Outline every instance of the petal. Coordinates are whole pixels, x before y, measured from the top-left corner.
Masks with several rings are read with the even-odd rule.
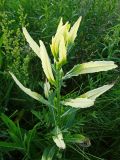
[[[50,81],[53,85],[55,81],[54,78],[52,71],[52,69],[49,57],[48,56],[47,51],[45,47],[43,42],[41,40],[40,42],[40,52],[42,64],[43,69],[46,76],[49,81]]]
[[[80,96],[80,97],[84,97],[88,98],[92,100],[94,100],[105,92],[110,89],[115,85],[113,84],[109,84],[111,85],[105,85],[101,87],[94,89],[85,93]]]
[[[70,106],[76,108],[85,108],[90,107],[94,105],[94,100],[93,100],[86,98],[76,98],[74,99],[69,99],[65,101],[62,102],[63,105]]]
[[[40,59],[40,47],[38,45],[32,38],[29,34],[25,27],[23,27],[23,33],[27,41],[32,49],[38,56]]]

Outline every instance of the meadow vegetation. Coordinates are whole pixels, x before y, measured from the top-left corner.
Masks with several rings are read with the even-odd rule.
[[[120,7],[120,0],[62,0],[58,1],[52,0],[0,0],[0,159],[5,160],[60,160],[118,160],[120,156],[120,89],[119,66],[120,60],[120,17],[119,13]],[[29,46],[23,34],[22,28],[26,27],[33,39],[39,44],[39,40],[43,41],[47,49],[49,57],[53,59],[50,48],[51,38],[56,32],[57,27],[62,16],[64,22],[69,21],[72,26],[81,15],[83,17],[78,31],[76,40],[67,57],[68,64],[67,62],[63,68],[65,73],[71,69],[74,65],[91,61],[114,61],[119,67],[111,71],[81,75],[77,77],[73,77],[65,82],[64,86],[61,91],[62,100],[69,98],[74,98],[88,91],[107,84],[115,83],[114,87],[97,99],[94,106],[77,110],[77,112],[73,109],[65,121],[66,121],[66,128],[69,128],[69,132],[75,135],[79,134],[78,138],[74,137],[71,141],[76,141],[76,143],[71,143],[67,145],[65,150],[58,149],[52,139],[49,133],[51,131],[51,118],[48,111],[48,107],[33,99],[20,90],[20,89],[14,82],[9,73],[9,71],[13,73],[23,85],[39,93],[44,96],[43,90],[46,77],[43,71],[40,60]],[[87,137],[83,143],[79,142],[82,135]],[[66,129],[63,133],[67,133]]]

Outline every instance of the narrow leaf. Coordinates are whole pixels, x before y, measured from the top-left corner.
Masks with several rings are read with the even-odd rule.
[[[54,142],[56,143],[57,147],[59,147],[61,149],[65,149],[66,147],[66,145],[63,139],[63,136],[61,131],[57,126],[55,129],[55,136],[52,137]]]
[[[81,143],[86,140],[86,137],[80,134],[74,134],[72,135],[67,135],[65,138],[66,142],[71,143]]]
[[[13,143],[9,142],[4,142],[0,141],[0,147],[3,151],[3,149],[11,151],[9,150],[17,150],[15,149],[20,150],[24,149],[19,146]]]
[[[48,81],[47,80],[44,84],[44,93],[46,98],[48,98],[49,97],[50,85]]]
[[[53,157],[55,153],[55,147],[49,148],[51,147],[49,147],[45,149],[43,153],[42,158],[41,160],[53,160]]]
[[[82,97],[85,98],[85,97],[90,99],[93,100],[94,100],[105,92],[112,88],[114,85],[115,84],[110,84],[112,85],[105,85],[101,87],[94,89],[85,93],[80,96],[82,99]]]
[[[90,107],[94,105],[94,100],[93,100],[86,98],[76,98],[74,99],[70,99],[63,101],[62,102],[63,105],[70,106],[76,108],[85,108]]]
[[[90,62],[76,65],[67,73],[66,74],[63,79],[67,79],[72,77],[73,76],[77,76],[81,74],[92,73],[103,71],[105,71],[113,69],[117,67],[116,63],[115,65],[113,61],[98,61],[92,62],[92,61]]]
[[[35,99],[38,101],[39,101],[44,104],[48,104],[48,102],[39,94],[35,92],[34,92],[27,88],[22,85],[18,80],[13,73],[9,72],[16,83],[20,88],[20,89],[26,93],[26,94]]]
[[[37,55],[40,59],[40,47],[38,45],[32,38],[29,34],[26,28],[24,26],[23,29],[23,33],[27,41],[32,49]]]
[[[61,36],[61,40],[59,46],[59,63],[62,64],[66,63],[67,53],[66,47],[65,44],[64,38],[65,37]]]
[[[71,28],[69,34],[69,42],[72,43],[73,43],[77,35],[78,28],[79,28],[82,17],[80,16],[78,19]]]
[[[54,78],[52,71],[52,69],[49,57],[48,56],[47,51],[43,42],[41,40],[40,43],[40,50],[42,65],[43,69],[46,76],[49,81],[50,81],[53,85],[55,81]]]

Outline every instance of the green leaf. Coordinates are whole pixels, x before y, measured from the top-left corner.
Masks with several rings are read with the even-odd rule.
[[[88,140],[90,139],[86,137],[81,134],[72,134],[74,135],[69,134],[67,136],[66,134],[65,141],[68,143],[78,143],[80,146],[85,147],[89,147],[91,144],[90,140]]]
[[[3,59],[2,54],[0,49],[0,69],[2,65]]]
[[[54,155],[55,155],[55,154],[56,149],[54,145],[52,148],[49,147],[45,149],[43,153],[42,158],[41,160],[52,160]]]
[[[65,138],[65,141],[69,143],[81,143],[85,141],[86,139],[86,137],[81,134],[75,134],[71,135],[67,135]]]
[[[4,114],[2,113],[0,116],[3,121],[8,128],[15,133],[16,133],[17,129],[17,128],[14,122],[8,117]]]
[[[65,128],[69,128],[73,125],[75,118],[76,114],[75,110],[73,113],[69,114],[65,117],[66,119],[65,118],[66,125],[65,123]]]
[[[0,38],[0,48],[2,46],[3,42],[3,34]]]
[[[39,123],[35,125],[32,130],[29,130],[24,136],[24,142],[23,142],[26,149],[26,151],[29,155],[30,146],[32,141],[35,136],[36,132],[36,128],[39,124]]]
[[[8,150],[10,151],[13,150],[17,150],[15,149],[19,150],[23,150],[23,148],[13,143],[9,142],[4,142],[0,141],[0,149],[2,150],[6,150],[4,151]]]
[[[40,111],[31,110],[32,114],[36,117],[41,121],[42,117],[43,118]]]
[[[9,129],[8,132],[11,138],[14,142],[20,146],[24,146],[22,145],[23,143],[22,144],[23,141],[23,137],[20,126],[18,125],[20,124],[15,125],[15,123],[8,117],[4,114],[1,114],[1,118],[5,124],[8,128]]]

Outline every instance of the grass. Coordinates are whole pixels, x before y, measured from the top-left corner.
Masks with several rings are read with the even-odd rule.
[[[0,146],[0,160],[12,160],[19,156],[19,159],[30,159],[31,153],[33,157],[41,157],[44,149],[48,144],[46,140],[50,136],[46,134],[50,127],[50,125],[46,107],[31,99],[21,91],[13,82],[8,73],[8,70],[12,70],[21,80],[23,84],[36,91],[40,92],[43,85],[41,81],[45,78],[40,69],[41,68],[39,60],[34,55],[23,38],[21,27],[26,24],[31,36],[38,42],[39,38],[46,42],[47,49],[50,51],[49,45],[51,42],[51,38],[55,33],[60,17],[64,17],[64,21],[69,20],[72,24],[81,14],[83,18],[77,38],[75,47],[71,50],[69,57],[69,63],[65,66],[64,70],[68,70],[77,63],[90,61],[91,60],[114,60],[119,66],[120,58],[119,54],[120,50],[119,42],[120,44],[120,18],[119,14],[120,2],[119,0],[68,0],[64,1],[62,0],[58,1],[40,0],[13,0],[12,2],[8,0],[0,0],[0,21],[1,19],[0,28],[0,108],[1,116],[4,112],[8,116],[6,119],[10,118],[13,122],[13,126],[17,128],[16,130],[24,137],[17,145],[14,144],[9,132],[14,133],[13,130],[8,129],[9,126],[5,125],[6,120],[2,120],[6,117],[2,116],[0,127],[0,140],[4,140],[5,149],[1,143]],[[74,124],[71,128],[72,133],[82,133],[91,139],[91,147],[83,147],[79,145],[71,145],[67,147],[66,151],[57,153],[57,159],[72,160],[79,160],[77,159],[86,160],[118,160],[120,156],[120,138],[119,134],[120,130],[119,128],[120,120],[120,94],[119,69],[116,70],[98,74],[81,76],[67,81],[66,86],[62,91],[62,94],[68,96],[72,95],[74,97],[80,93],[83,93],[98,86],[116,81],[114,88],[99,98],[94,107],[87,109],[80,110],[76,115],[76,118]],[[29,138],[32,129],[36,134],[31,135],[31,138]],[[7,141],[11,141],[11,146],[7,146]],[[36,132],[34,127],[38,122]],[[74,89],[76,95],[72,94]],[[6,37],[3,39],[3,34]],[[72,117],[70,123],[72,123]],[[25,136],[27,137],[25,142]]]

